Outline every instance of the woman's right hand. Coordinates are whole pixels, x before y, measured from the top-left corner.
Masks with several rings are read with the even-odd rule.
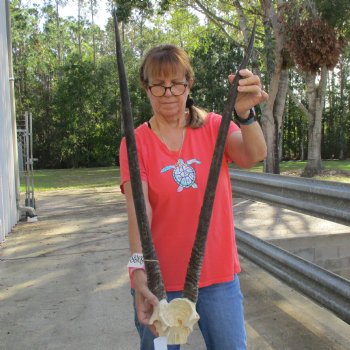
[[[148,288],[147,282],[147,278],[146,274],[144,270],[135,270],[133,273],[133,278],[135,293],[135,305],[138,319],[141,324],[148,326],[152,333],[156,336],[159,336],[154,325],[150,325],[149,321],[153,313],[153,308],[158,305],[159,302],[157,298]]]

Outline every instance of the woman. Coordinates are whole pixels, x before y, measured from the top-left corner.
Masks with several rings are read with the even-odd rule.
[[[146,55],[140,69],[140,79],[153,109],[153,115],[148,122],[138,127],[135,131],[142,183],[152,235],[169,301],[181,296],[188,263],[196,232],[212,157],[222,116],[212,113],[207,113],[194,106],[188,95],[193,84],[193,72],[187,55],[183,50],[172,45],[160,45],[150,50]],[[199,325],[208,350],[246,349],[246,338],[243,311],[243,299],[240,289],[238,274],[240,270],[235,240],[232,207],[232,193],[228,167],[228,162],[234,162],[241,167],[248,168],[266,157],[266,146],[261,129],[251,108],[267,99],[268,95],[262,90],[259,77],[245,69],[240,72],[242,78],[239,84],[235,110],[240,122],[240,128],[231,121],[226,143],[225,153],[220,172],[215,198],[199,285],[199,293],[196,307],[200,317]],[[129,268],[135,309],[135,323],[140,335],[142,350],[152,350],[156,331],[148,323],[154,307],[159,301],[148,289],[146,275],[141,263]],[[132,195],[125,143],[124,139],[120,146],[121,188],[126,197],[129,223],[129,238],[132,261],[143,258]],[[180,349],[177,344],[167,349]],[[232,74],[228,80],[234,80]]]

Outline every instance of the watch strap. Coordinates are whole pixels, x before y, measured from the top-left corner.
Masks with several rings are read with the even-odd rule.
[[[256,116],[255,109],[253,108],[251,109],[250,109],[248,117],[244,119],[244,118],[239,117],[235,110],[234,108],[234,112],[235,120],[241,125],[249,125],[256,121]]]

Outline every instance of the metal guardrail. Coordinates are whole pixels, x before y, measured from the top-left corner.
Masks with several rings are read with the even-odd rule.
[[[254,173],[235,169],[230,171],[233,193],[238,196],[265,202],[346,225],[350,225],[350,185],[339,183],[287,176],[259,173]],[[350,324],[350,281],[324,269],[276,246],[260,239],[248,233],[236,228],[236,236],[239,253],[263,268],[283,281],[325,307],[331,311],[344,321]]]
[[[304,178],[261,173],[256,173],[234,169],[230,171],[231,182],[234,195],[269,203],[280,206],[342,224],[350,225],[350,185],[342,183],[338,183],[327,181],[322,181]]]
[[[236,228],[236,236],[239,253],[279,278],[294,288],[300,291],[317,302],[333,312],[341,319],[350,324],[350,281],[347,280],[303,259],[296,256],[280,248],[275,246]]]

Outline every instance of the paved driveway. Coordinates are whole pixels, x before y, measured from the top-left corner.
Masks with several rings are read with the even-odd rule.
[[[138,350],[138,337],[134,328],[126,265],[128,258],[127,222],[124,199],[117,189],[102,188],[82,190],[44,192],[37,195],[39,221],[35,223],[19,222],[0,249],[0,350],[48,350],[52,349],[87,350]],[[242,259],[241,283],[245,296],[246,324],[250,349],[318,349],[349,349],[350,339],[350,327],[325,310],[269,275],[245,259]],[[198,329],[196,329],[183,349],[192,350],[205,349]]]

